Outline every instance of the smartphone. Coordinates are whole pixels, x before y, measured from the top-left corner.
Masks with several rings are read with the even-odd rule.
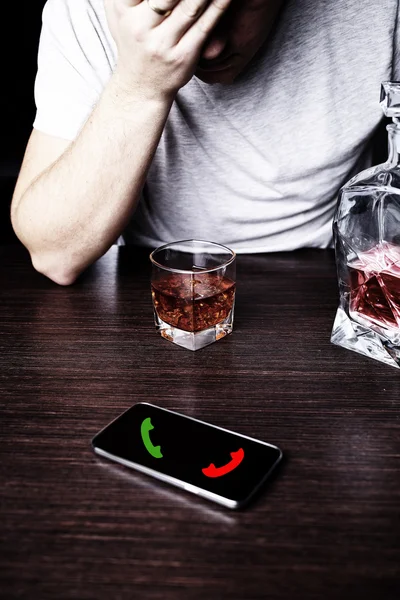
[[[246,504],[282,459],[282,451],[275,446],[148,403],[137,403],[114,420],[97,434],[92,441],[93,451],[102,456],[144,473],[232,509],[241,508]]]

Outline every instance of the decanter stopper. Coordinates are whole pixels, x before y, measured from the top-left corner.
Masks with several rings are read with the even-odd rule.
[[[400,82],[383,82],[381,88],[381,96],[380,105],[384,113],[388,117],[393,118],[394,122],[398,123],[398,119],[400,118]]]

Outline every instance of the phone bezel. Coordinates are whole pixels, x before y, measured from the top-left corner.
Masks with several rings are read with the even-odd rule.
[[[129,468],[133,469],[201,497],[231,509],[236,509],[244,507],[268,478],[271,473],[282,459],[283,454],[280,448],[275,445],[263,441],[210,423],[163,407],[158,406],[148,402],[139,402],[131,406],[100,430],[91,440],[92,447],[95,453],[99,455]],[[116,421],[124,416],[123,415],[137,405],[145,405],[183,418],[191,420],[206,426],[211,427],[274,449],[278,451],[278,458],[245,499],[237,501],[214,493],[166,474],[110,453],[102,449],[95,445],[96,438]]]

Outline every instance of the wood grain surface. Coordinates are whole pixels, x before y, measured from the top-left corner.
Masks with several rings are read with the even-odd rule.
[[[232,335],[194,353],[173,345],[156,334],[152,315],[148,251],[115,246],[71,287],[60,287],[34,271],[23,247],[0,247],[0,599],[158,600],[347,599],[397,600],[400,596],[400,371],[330,344],[330,335],[338,300],[333,252],[314,250],[238,257],[235,328]],[[281,446],[286,458],[277,474],[245,511],[230,511],[98,457],[91,450],[90,439],[111,420],[137,401],[148,401]]]

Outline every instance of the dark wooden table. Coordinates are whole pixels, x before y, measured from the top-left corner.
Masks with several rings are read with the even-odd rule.
[[[114,247],[71,287],[60,287],[33,271],[26,250],[12,246],[0,248],[0,501],[1,517],[0,558],[0,599],[152,600],[353,599],[399,600],[400,588],[400,371],[330,344],[330,334],[338,299],[333,253],[329,251],[308,250],[292,253],[238,257],[236,320],[234,334],[194,354],[170,343],[155,334],[150,297],[147,251]],[[245,511],[230,511],[97,457],[89,444],[95,432],[137,401],[148,401],[281,446],[286,458],[277,475]]]

